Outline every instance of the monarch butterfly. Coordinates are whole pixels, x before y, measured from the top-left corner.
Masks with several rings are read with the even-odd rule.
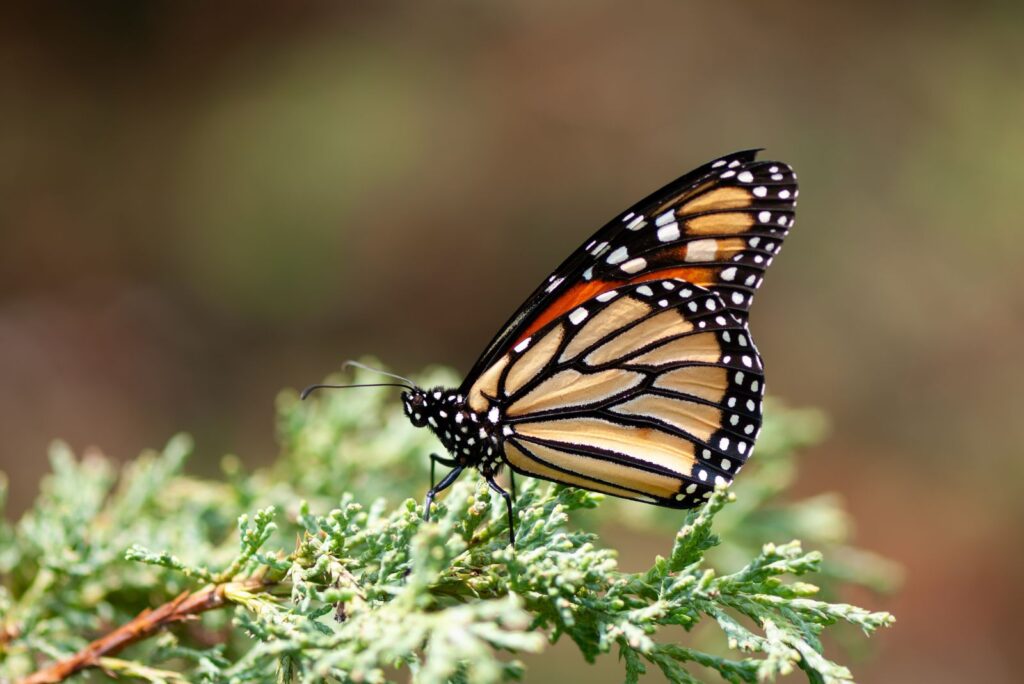
[[[783,162],[755,160],[758,150],[745,150],[709,162],[656,191],[605,225],[561,264],[501,327],[459,387],[422,389],[409,382],[401,396],[405,416],[417,427],[429,426],[448,452],[448,457],[431,454],[431,487],[425,498],[424,517],[429,519],[432,500],[468,468],[477,468],[490,487],[504,498],[511,542],[514,546],[513,496],[494,480],[505,464],[515,473],[671,508],[692,508],[708,497],[716,484],[729,483],[750,456],[760,429],[764,388],[763,365],[746,323],[754,293],[792,225],[798,192],[795,172]],[[434,464],[452,469],[435,485]]]

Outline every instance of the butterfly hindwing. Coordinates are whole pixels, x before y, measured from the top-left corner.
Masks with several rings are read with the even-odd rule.
[[[795,174],[787,164],[775,161],[755,161],[756,149],[730,154],[700,167],[655,192],[612,220],[575,251],[526,301],[489,344],[462,386],[466,389],[501,356],[551,322],[601,294],[627,284],[674,279],[701,286],[719,295],[725,307],[743,323],[754,295],[793,222],[798,189]]]
[[[743,323],[734,316],[716,292],[680,280],[667,279],[628,284],[597,295],[544,325],[501,357],[468,388],[468,404],[502,426],[504,459],[517,472],[624,497],[680,508],[694,506],[718,482],[729,481],[747,459],[760,426],[763,379],[761,360]]]

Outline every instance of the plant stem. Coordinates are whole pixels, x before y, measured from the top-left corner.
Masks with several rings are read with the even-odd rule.
[[[247,578],[239,581],[210,585],[194,592],[184,592],[168,602],[152,610],[145,610],[128,623],[97,639],[73,655],[61,660],[22,679],[19,684],[55,684],[85,669],[101,666],[101,659],[114,655],[126,647],[150,637],[171,624],[194,618],[204,612],[220,608],[229,604],[228,594],[234,590],[251,590],[265,587],[273,583],[263,578]]]

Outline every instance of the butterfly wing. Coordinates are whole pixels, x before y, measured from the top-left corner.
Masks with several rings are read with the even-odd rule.
[[[709,162],[658,190],[608,223],[563,262],[498,332],[471,370],[461,388],[464,393],[511,349],[549,323],[598,295],[629,283],[679,278],[718,294],[727,309],[744,323],[754,294],[793,223],[798,190],[795,175],[789,165],[775,161],[755,161],[757,150],[746,150]]]
[[[679,508],[695,506],[717,483],[729,482],[749,456],[761,424],[762,363],[744,325],[730,314],[718,293],[673,278],[627,285],[598,295],[549,323],[508,353],[475,383],[467,398],[470,407],[502,426],[504,460],[517,472],[635,500]]]

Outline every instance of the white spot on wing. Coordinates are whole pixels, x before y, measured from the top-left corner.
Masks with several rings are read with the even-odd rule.
[[[629,223],[626,226],[627,229],[633,231],[638,230],[645,226],[646,222],[642,215],[636,217]]]
[[[686,262],[697,262],[710,261],[714,259],[717,252],[717,241],[713,239],[703,239],[691,242],[687,245],[687,249],[685,259]]]
[[[646,260],[642,258],[635,258],[625,263],[620,267],[622,271],[630,274],[634,274],[644,269],[647,264]]]
[[[587,318],[588,312],[585,308],[581,307],[576,309],[569,314],[569,320],[575,325],[577,325]]]
[[[622,246],[611,252],[606,259],[606,262],[610,264],[618,264],[624,261],[628,256],[628,251],[626,247]]]
[[[678,224],[673,222],[658,228],[657,235],[660,242],[667,242],[677,240],[681,235]]]
[[[528,348],[532,338],[528,337],[522,341],[513,348],[515,352],[521,352]]]

